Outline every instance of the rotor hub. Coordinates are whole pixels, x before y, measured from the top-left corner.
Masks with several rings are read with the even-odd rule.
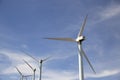
[[[79,42],[83,41],[84,39],[85,41],[85,36],[79,36],[81,37],[77,37],[76,41]]]

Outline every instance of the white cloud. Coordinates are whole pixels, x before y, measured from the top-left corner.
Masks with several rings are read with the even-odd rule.
[[[113,17],[120,14],[120,5],[114,4],[115,5],[110,5],[103,9],[99,14],[99,15],[101,18],[103,20]]]
[[[2,72],[2,74],[18,74],[18,73],[14,67],[15,66],[17,66],[21,72],[25,75],[32,74],[32,70],[30,70],[26,64],[21,60],[23,59],[27,59],[25,60],[29,61],[30,64],[34,66],[32,67],[37,67],[36,78],[38,78],[39,72],[38,65],[34,63],[34,61],[25,55],[21,53],[8,50],[1,50],[0,52],[9,57],[9,59],[12,63],[12,65],[10,65],[6,70],[5,68]],[[45,80],[49,80],[47,79],[52,80],[57,80],[55,79],[59,80],[63,79],[68,80],[73,80],[77,78],[77,76],[74,72],[62,71],[58,71],[46,69],[45,68],[44,66],[45,71],[44,69],[43,76],[43,77]],[[59,57],[58,59],[60,59]]]
[[[3,49],[1,51],[0,49],[0,53],[3,54],[7,56],[14,62],[20,61],[24,58],[28,60],[32,60],[30,58],[22,53],[21,53],[18,51],[15,52],[15,51]]]
[[[29,62],[32,62],[32,64],[34,64],[33,61],[34,62],[31,58],[26,55],[25,55],[22,53],[9,50],[0,50],[0,53],[3,54],[8,57],[10,62],[11,62],[9,67],[3,70],[2,69],[2,74],[12,74],[17,73],[17,72],[15,68],[15,66],[19,68],[20,68],[21,72],[28,74],[27,72],[29,72],[24,69],[24,68],[28,69],[26,67],[27,65],[23,62],[23,58],[24,59]],[[2,64],[2,63],[1,62],[1,64]],[[35,66],[34,65],[34,67],[35,67]]]
[[[120,73],[120,70],[102,70],[104,71],[94,74],[88,73],[84,76],[87,78],[98,78],[110,76]]]
[[[37,78],[38,78],[39,72],[38,65],[36,64],[35,63],[32,59],[21,53],[19,55],[19,52],[15,52],[7,50],[1,50],[0,52],[4,53],[5,55],[9,57],[11,62],[12,62],[12,65],[6,69],[5,68],[2,72],[2,74],[18,74],[18,73],[14,67],[15,66],[17,66],[25,76],[27,74],[31,74],[33,73],[31,69],[21,60],[22,58],[27,60],[31,65],[33,65],[34,68],[37,68],[36,77]],[[43,78],[45,80],[49,80],[47,79],[52,80],[57,80],[55,79],[60,80],[64,79],[67,80],[76,80],[78,77],[78,73],[75,71],[60,70],[62,71],[54,70],[52,70],[48,68],[44,67]],[[85,78],[98,78],[105,77],[113,75],[120,73],[120,70],[106,70],[102,71],[96,74],[87,73],[87,71],[85,74]],[[59,57],[58,60],[60,59]]]
[[[68,71],[56,71],[52,70],[51,72],[51,70],[47,70],[46,72],[45,70],[44,77],[45,75],[44,80],[76,80],[78,76],[76,73]]]

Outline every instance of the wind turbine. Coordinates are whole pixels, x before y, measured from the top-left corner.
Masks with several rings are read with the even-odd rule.
[[[51,57],[46,57],[48,58],[42,59],[40,61],[40,76],[39,80],[41,80],[42,76],[42,68],[43,62],[49,59]]]
[[[26,78],[26,79],[27,80],[27,77],[32,76],[30,75],[23,75],[17,67],[15,67],[18,72],[21,76],[20,80],[23,80],[23,78]]]
[[[72,42],[76,42],[78,46],[79,54],[78,52],[78,57],[79,71],[79,80],[84,80],[84,76],[83,63],[83,57],[86,59],[89,65],[93,71],[95,73],[96,73],[94,69],[87,56],[83,50],[82,46],[82,42],[85,40],[85,36],[82,35],[86,22],[87,18],[87,16],[86,16],[82,25],[79,33],[78,34],[77,38],[76,39],[70,38],[45,38],[43,39],[57,40],[67,41]]]
[[[39,75],[39,80],[41,80],[42,74],[42,68],[43,62],[44,62],[50,58],[51,57],[44,58],[46,59],[42,59],[40,60],[35,58],[29,54],[24,51],[21,52],[23,52],[34,60],[39,63],[39,67],[40,73],[39,71],[40,77]]]
[[[32,69],[33,73],[33,80],[35,80],[35,74],[36,68],[33,68],[28,62],[23,59],[24,62]]]

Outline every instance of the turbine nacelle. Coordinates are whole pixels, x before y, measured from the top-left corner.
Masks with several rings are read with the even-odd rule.
[[[36,67],[34,70],[35,73],[36,69]]]
[[[80,42],[84,40],[85,40],[85,36],[79,36],[76,38],[76,42]]]
[[[41,64],[46,60],[42,59],[38,61],[40,62],[38,63],[42,63]]]

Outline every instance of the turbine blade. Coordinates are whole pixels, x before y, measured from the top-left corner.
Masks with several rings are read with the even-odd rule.
[[[48,57],[42,60],[43,61],[45,61],[51,58],[51,56]]]
[[[28,53],[22,50],[20,50],[28,56],[35,60],[35,61],[39,62],[39,61]]]
[[[18,68],[16,67],[15,67],[17,71],[18,71],[21,76],[22,74]]]
[[[33,67],[26,61],[23,59],[24,62],[34,71]]]
[[[83,56],[84,56],[88,63],[94,73],[96,73],[94,69],[87,56],[83,50],[82,48],[82,44],[81,46],[81,52]]]
[[[33,75],[24,75],[24,77],[28,77]]]
[[[76,42],[74,39],[70,38],[43,38],[46,39],[57,40],[68,41],[72,42]]]
[[[82,36],[83,31],[87,20],[87,16],[88,16],[87,14],[82,25],[80,29],[80,31],[78,35],[79,36],[77,37]]]

